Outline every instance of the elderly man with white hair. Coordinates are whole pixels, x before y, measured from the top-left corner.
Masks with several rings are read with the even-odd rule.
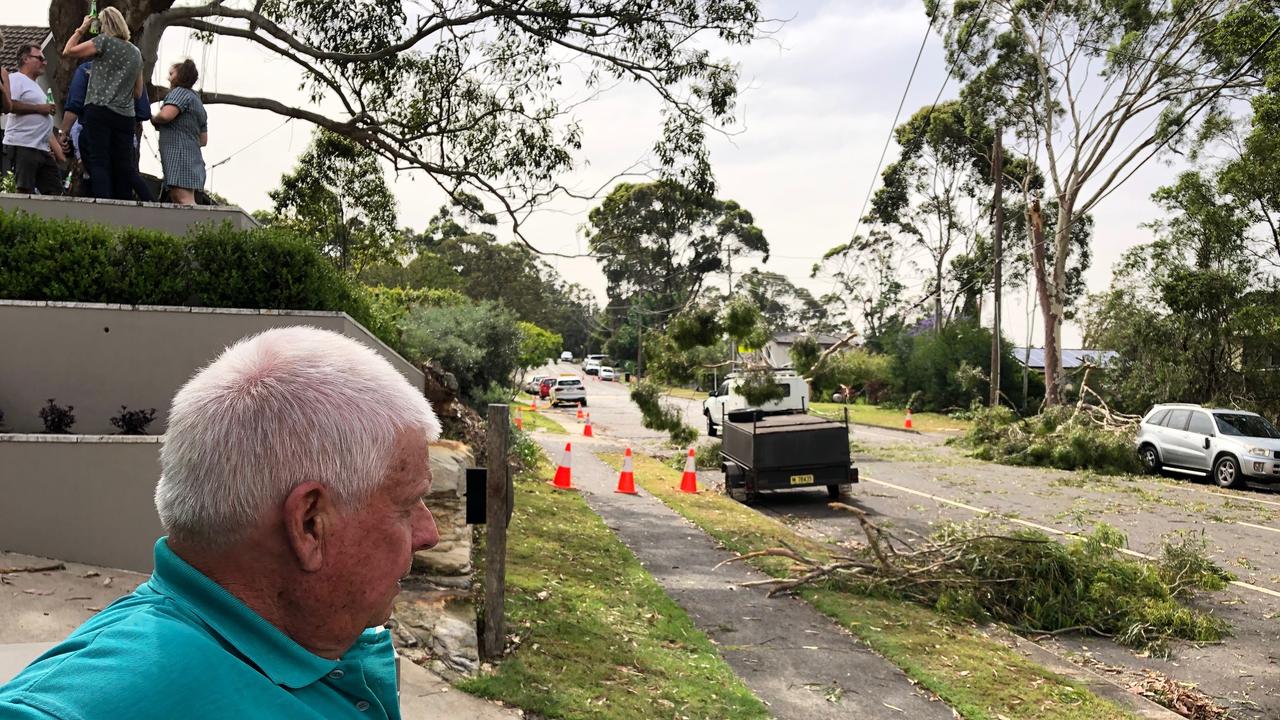
[[[400,718],[393,649],[385,624],[414,553],[439,542],[433,518],[422,499],[431,485],[427,443],[439,437],[439,423],[427,400],[376,352],[345,336],[313,328],[293,327],[267,331],[231,346],[180,389],[172,402],[155,500],[166,535],[155,543],[155,570],[148,581],[95,616],[0,690],[0,718],[114,719],[119,718]]]

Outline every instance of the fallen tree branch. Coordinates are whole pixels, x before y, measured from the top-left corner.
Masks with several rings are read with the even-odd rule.
[[[14,567],[0,567],[0,575],[20,573],[29,573],[65,570],[66,568],[64,563],[60,563],[38,566]]]

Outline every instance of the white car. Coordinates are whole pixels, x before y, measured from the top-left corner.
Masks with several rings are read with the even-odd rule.
[[[745,397],[740,394],[739,390],[745,380],[741,375],[734,373],[729,374],[720,387],[710,393],[708,399],[704,403],[704,415],[706,419],[708,436],[716,437],[724,417],[732,412],[749,409],[756,409],[769,414],[803,413],[808,411],[809,389],[807,381],[789,370],[774,373],[774,382],[783,387],[786,394],[779,400],[768,402],[757,408],[750,407]]]
[[[605,366],[599,369],[598,376],[600,380],[607,381],[613,381],[615,378],[614,368]]]
[[[587,400],[585,387],[580,378],[574,377],[559,377],[552,385],[550,389],[550,402],[553,407],[563,404],[576,404],[582,407],[587,407]]]
[[[561,362],[573,362],[573,356],[572,352],[566,350],[561,353],[560,358]]]
[[[550,376],[543,374],[539,374],[530,377],[524,385],[524,390],[528,393],[535,396],[539,395],[539,388],[541,381]]]

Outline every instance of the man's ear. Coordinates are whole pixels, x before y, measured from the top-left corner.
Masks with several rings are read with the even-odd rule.
[[[296,486],[285,499],[283,510],[284,528],[291,548],[301,568],[308,572],[317,572],[323,567],[328,535],[334,530],[337,511],[329,489],[318,482],[308,482]]]

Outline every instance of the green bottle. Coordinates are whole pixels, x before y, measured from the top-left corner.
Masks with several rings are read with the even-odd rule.
[[[97,6],[96,0],[90,0],[90,11],[89,13],[91,20],[89,31],[90,35],[98,35],[100,32],[100,25],[98,17]]]
[[[55,104],[54,96],[51,88],[46,88],[46,97],[47,103],[51,104]]]

